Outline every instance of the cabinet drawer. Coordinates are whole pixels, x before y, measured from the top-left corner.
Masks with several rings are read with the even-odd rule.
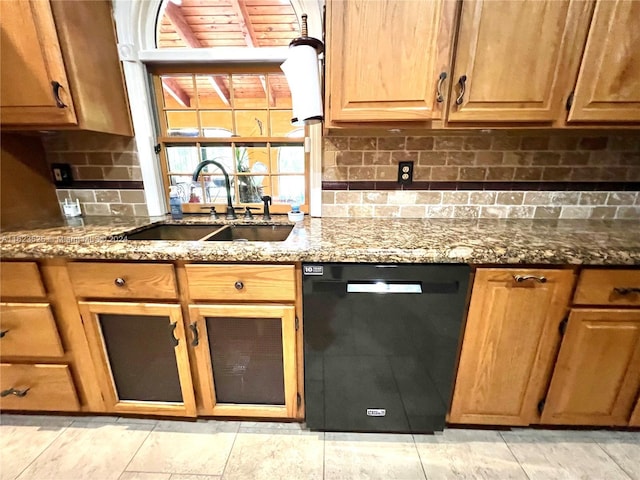
[[[4,364],[0,364],[0,388],[3,395],[0,399],[0,408],[4,410],[40,410],[63,411],[79,411],[79,404],[68,365],[46,365],[40,364],[32,365]]]
[[[579,277],[578,284],[574,298],[574,304],[585,305],[614,305],[619,306],[623,305],[636,306],[640,306],[640,269],[636,270],[626,270],[588,269],[582,271]]]
[[[3,297],[23,297],[42,298],[46,297],[46,292],[42,283],[38,267],[35,262],[3,262],[0,266],[0,295]]]
[[[3,357],[14,356],[28,356],[61,357],[64,353],[49,303],[0,303],[0,330],[2,334],[0,342],[0,352]]]
[[[187,265],[186,270],[190,297],[194,300],[205,300],[234,301],[249,300],[272,301],[295,301],[296,292],[295,283],[295,269],[293,265],[247,265]]]
[[[122,298],[171,299],[178,298],[175,275],[173,266],[169,264],[142,264],[120,263],[69,263],[68,268],[73,288],[77,296],[92,298]]]

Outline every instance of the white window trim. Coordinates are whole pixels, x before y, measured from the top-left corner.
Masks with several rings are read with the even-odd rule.
[[[173,49],[155,49],[156,15],[163,0],[113,0],[113,10],[118,40],[118,50],[123,66],[126,87],[128,95],[148,210],[151,216],[163,215],[169,212],[163,185],[161,167],[154,151],[157,136],[154,121],[153,105],[145,62],[166,63],[193,62],[250,62],[265,61],[282,62],[286,59],[287,47],[262,48]],[[321,188],[322,124],[310,126],[310,138],[304,142],[310,153],[310,215],[321,216]],[[291,0],[294,9],[299,18],[305,12],[308,16],[308,27],[309,35],[322,39],[322,0]]]

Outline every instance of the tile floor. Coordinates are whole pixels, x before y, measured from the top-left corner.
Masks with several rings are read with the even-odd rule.
[[[505,431],[451,429],[436,435],[409,435],[318,433],[304,430],[299,424],[203,421],[191,422],[145,420],[114,417],[66,417],[4,414],[0,416],[0,480],[179,480],[374,479],[394,480],[415,479],[533,479],[550,480],[555,479],[640,480],[640,432],[511,430]]]

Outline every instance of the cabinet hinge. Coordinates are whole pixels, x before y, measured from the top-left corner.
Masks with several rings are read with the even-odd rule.
[[[545,405],[546,398],[544,398],[538,403],[537,408],[539,414],[542,415]]]
[[[560,322],[558,329],[561,336],[565,336],[563,335],[565,334],[568,322],[568,318],[569,317],[565,318]]]
[[[295,320],[295,330],[298,331],[299,329],[299,319],[296,315]]]
[[[569,95],[567,99],[566,104],[565,106],[567,111],[570,111],[571,108],[573,103],[574,97],[574,91],[572,91]]]
[[[297,394],[297,399],[296,397],[297,404],[297,408],[300,408],[301,406],[302,399],[300,394],[298,392]]]
[[[161,151],[161,144],[158,144],[154,146],[154,150],[155,154],[159,154]]]

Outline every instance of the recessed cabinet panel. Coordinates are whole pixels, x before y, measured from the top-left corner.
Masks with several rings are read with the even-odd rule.
[[[1,334],[0,353],[3,357],[14,356],[27,356],[60,357],[64,355],[64,350],[58,334],[55,321],[49,303],[0,303],[0,330]]]
[[[183,402],[174,350],[176,342],[169,317],[155,316],[109,314],[98,314],[99,321],[111,370],[119,399],[124,400]]]
[[[465,0],[462,5],[455,59],[454,75],[451,79],[452,88],[448,121],[453,122],[461,121],[470,122],[484,121],[499,122],[552,122],[560,118],[567,97],[573,87],[588,26],[592,2],[581,0],[527,1],[499,1]]]
[[[640,121],[640,29],[638,23],[640,16],[640,2],[624,0],[597,1],[577,82],[573,104],[568,117],[568,121],[615,122]]]
[[[207,317],[206,320],[217,403],[285,405],[284,385],[282,333],[281,319],[268,318],[225,318]]]

